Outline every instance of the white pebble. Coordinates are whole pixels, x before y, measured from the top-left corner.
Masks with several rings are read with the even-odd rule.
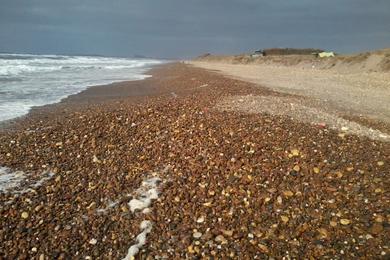
[[[97,244],[97,240],[93,238],[93,240],[92,238],[89,242],[89,244],[93,245]]]

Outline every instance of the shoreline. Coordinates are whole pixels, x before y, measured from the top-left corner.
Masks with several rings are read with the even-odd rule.
[[[2,121],[0,121],[0,131],[5,130],[14,126],[22,122],[32,116],[38,113],[46,113],[42,111],[44,111],[48,114],[49,108],[54,108],[58,107],[67,103],[77,103],[84,104],[88,103],[88,99],[94,99],[94,101],[91,100],[92,103],[98,99],[99,101],[106,100],[113,98],[118,97],[122,94],[132,95],[131,90],[127,91],[130,93],[124,93],[123,90],[120,94],[114,95],[110,95],[108,91],[99,91],[98,89],[103,87],[106,88],[114,87],[114,88],[118,89],[118,85],[122,85],[128,82],[139,81],[141,82],[148,78],[153,76],[148,74],[160,66],[172,63],[172,61],[163,61],[163,63],[151,65],[139,75],[143,77],[142,79],[130,79],[118,81],[114,81],[110,83],[94,85],[88,85],[84,87],[84,89],[80,90],[76,93],[66,96],[55,102],[42,105],[36,106],[31,107],[27,113],[23,115],[17,117]],[[96,88],[97,90],[90,90]]]
[[[0,133],[0,165],[25,172],[26,184],[31,190],[24,193],[0,193],[0,256],[6,258],[122,258],[126,256],[170,258],[212,257],[221,258],[287,257],[296,258],[354,258],[358,257],[379,258],[389,254],[389,217],[386,211],[390,207],[386,191],[390,185],[388,176],[390,155],[390,143],[338,132],[330,128],[297,121],[288,116],[223,110],[218,106],[231,98],[260,96],[266,99],[288,99],[297,97],[243,81],[231,79],[206,70],[175,63],[152,69],[153,77],[140,81],[121,82],[110,87],[102,86],[92,87],[66,101],[35,110],[12,131]],[[44,181],[42,173],[51,173]]]
[[[0,122],[0,132],[10,130],[29,121],[33,118],[39,117],[39,115],[46,115],[60,113],[58,110],[65,107],[71,110],[71,106],[77,104],[77,105],[86,106],[96,104],[96,102],[105,102],[114,99],[142,96],[148,96],[148,89],[146,88],[144,93],[137,90],[133,91],[130,86],[138,87],[138,90],[144,90],[144,81],[149,78],[153,77],[152,73],[161,66],[168,65],[172,63],[165,63],[163,64],[153,65],[142,74],[146,77],[143,79],[126,80],[100,85],[95,85],[87,86],[86,89],[82,90],[78,93],[72,94],[63,98],[57,102],[47,104],[40,106],[35,106],[31,108],[27,114],[14,118],[6,120]],[[112,93],[119,90],[119,93],[114,94]],[[52,112],[53,108],[57,112]],[[151,94],[154,90],[150,90]],[[134,101],[136,101],[135,97]]]

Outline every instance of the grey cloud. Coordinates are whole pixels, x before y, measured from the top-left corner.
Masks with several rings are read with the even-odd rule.
[[[96,0],[0,0],[0,51],[13,52],[98,54],[109,55],[123,55],[142,54],[163,57],[180,57],[196,55],[205,52],[230,53],[246,51],[264,47],[283,46],[302,47],[317,47],[335,50],[341,52],[351,52],[377,48],[390,47],[390,0],[332,0],[324,1],[302,0],[291,1],[279,0],[268,1],[262,0],[117,0],[110,1]]]

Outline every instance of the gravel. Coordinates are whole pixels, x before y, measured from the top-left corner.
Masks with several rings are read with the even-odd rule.
[[[143,259],[164,258],[172,259],[201,258],[284,258],[364,258],[375,259],[388,257],[390,236],[389,227],[389,197],[390,143],[349,135],[341,138],[338,131],[297,121],[285,116],[266,114],[247,114],[235,111],[223,112],[213,109],[219,101],[230,96],[265,96],[273,93],[244,82],[224,78],[202,70],[175,64],[155,70],[154,77],[143,82],[159,87],[164,93],[136,104],[124,100],[92,104],[86,107],[70,106],[53,116],[45,114],[31,118],[14,131],[2,132],[0,136],[0,165],[13,170],[21,170],[33,184],[44,171],[51,170],[56,175],[27,193],[17,194],[2,191],[0,195],[0,258],[11,259],[19,258],[58,259],[122,259],[127,256]],[[140,196],[137,192],[154,173],[163,181],[158,187],[158,198],[151,200],[148,212],[130,210],[129,201]]]
[[[345,119],[339,116],[325,112],[321,108],[305,106],[299,99],[289,97],[267,96],[260,96],[248,95],[246,96],[232,96],[225,99],[218,103],[218,108],[227,111],[240,111],[248,113],[267,113],[271,115],[286,116],[290,117],[291,119],[319,126],[326,126],[337,131],[348,134],[352,134],[376,140],[390,142],[390,135]]]

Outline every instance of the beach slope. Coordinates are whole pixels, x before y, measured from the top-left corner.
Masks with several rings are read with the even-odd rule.
[[[0,136],[0,197],[0,258],[67,259],[71,258],[98,259],[166,258],[171,259],[202,258],[344,258],[387,258],[389,253],[389,197],[390,147],[387,124],[363,119],[353,121],[348,115],[335,113],[333,105],[314,116],[312,97],[262,85],[245,80],[235,79],[194,66],[178,63],[155,68],[151,73],[153,77],[144,80],[91,88],[58,104],[36,109],[26,118],[1,131]]]

